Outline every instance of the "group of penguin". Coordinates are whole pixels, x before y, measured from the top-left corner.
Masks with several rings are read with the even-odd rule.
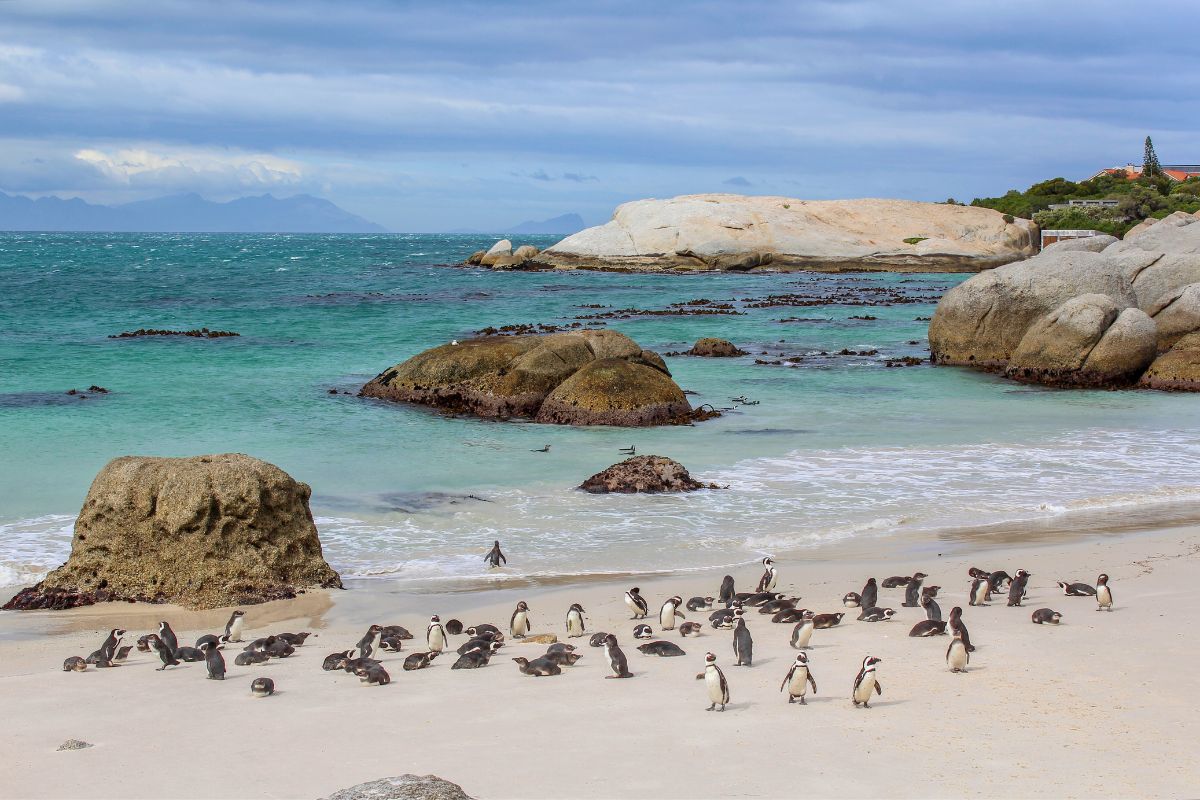
[[[793,623],[789,645],[798,651],[781,685],[790,703],[806,704],[807,691],[818,692],[806,652],[814,631],[839,625],[846,612],[819,614],[798,606],[799,598],[777,593],[778,570],[770,557],[763,559],[764,571],[754,592],[736,592],[733,576],[725,575],[716,598],[671,596],[663,602],[658,615],[661,631],[678,630],[683,639],[701,634],[702,623],[684,620],[683,607],[692,612],[708,611],[711,628],[732,630],[733,666],[752,667],[754,642],[745,618],[747,608],[756,608],[774,623]],[[879,606],[879,589],[903,588],[905,607],[922,607],[927,615],[908,632],[911,638],[953,634],[944,658],[951,672],[966,673],[974,647],[962,618],[962,608],[955,606],[945,621],[936,599],[940,586],[923,584],[928,575],[919,571],[911,576],[892,576],[877,584],[875,577],[868,579],[860,592],[847,592],[842,605],[859,609],[858,621],[881,622],[894,618],[895,609]],[[425,630],[426,651],[410,653],[402,663],[404,671],[424,669],[449,648],[449,637],[465,634],[468,640],[456,648],[457,659],[450,669],[474,669],[486,666],[505,643],[505,634],[495,624],[483,623],[468,627],[455,618],[444,623],[434,614]],[[225,680],[225,662],[220,650],[229,644],[241,643],[245,612],[233,611],[223,634],[202,635],[193,647],[181,646],[166,620],[160,623],[158,633],[141,637],[136,644],[139,650],[156,652],[162,662],[161,671],[185,661],[205,661],[209,679]],[[415,638],[404,626],[372,624],[354,647],[325,656],[321,669],[355,674],[365,685],[388,685],[392,678],[378,655],[403,650],[403,642]],[[1031,573],[1021,568],[1014,575],[972,567],[969,606],[986,606],[995,594],[1007,593],[1007,606],[1022,607]],[[512,657],[521,674],[538,677],[558,675],[581,658],[574,644],[552,641],[544,654],[532,659]],[[292,655],[310,633],[279,633],[254,640],[234,660],[240,667]],[[85,671],[89,665],[106,668],[125,660],[132,646],[120,646],[126,630],[114,628],[99,649],[85,659],[73,655],[63,663],[64,671]],[[708,652],[698,679],[704,681],[711,710],[724,711],[730,700],[729,684],[713,653]],[[883,693],[876,671],[881,659],[870,654],[863,659],[850,694],[855,707],[869,708],[872,697]],[[599,631],[589,637],[590,646],[603,649],[613,680],[634,677],[615,634]],[[1099,575],[1095,584],[1057,582],[1065,596],[1095,597],[1098,610],[1113,610],[1113,596],[1106,574]],[[641,621],[634,627],[633,638],[653,640],[637,647],[643,654],[664,657],[685,656],[685,651],[671,641],[655,640],[651,626]],[[533,639],[529,605],[521,600],[509,619],[508,634],[517,640]],[[568,639],[586,636],[585,611],[577,602],[569,607],[565,622]],[[651,608],[636,586],[623,594],[634,621],[647,619]],[[1062,614],[1049,608],[1040,608],[1031,613],[1034,624],[1059,624]],[[255,678],[251,693],[261,697],[275,693],[272,678]]]

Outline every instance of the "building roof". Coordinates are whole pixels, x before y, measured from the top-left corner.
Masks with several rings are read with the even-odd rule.
[[[1200,177],[1200,165],[1164,165],[1160,168],[1169,179],[1181,182],[1191,177]],[[1131,181],[1141,177],[1142,173],[1142,167],[1130,164],[1123,167],[1114,167],[1104,169],[1089,177],[1093,179],[1105,174],[1114,175],[1124,172]]]

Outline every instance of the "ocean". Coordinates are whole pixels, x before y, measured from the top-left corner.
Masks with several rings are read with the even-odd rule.
[[[1022,386],[992,375],[932,365],[887,366],[888,360],[926,357],[926,326],[940,294],[967,276],[876,273],[647,275],[592,272],[500,273],[452,266],[499,237],[466,235],[0,234],[0,587],[31,582],[66,559],[75,515],[96,472],[111,458],[127,454],[176,456],[238,451],[273,462],[313,487],[313,510],[329,562],[348,578],[389,578],[411,587],[468,586],[499,579],[551,580],[744,564],[767,554],[821,553],[840,543],[891,540],[944,543],[1014,536],[1073,535],[1119,526],[1119,518],[1160,525],[1192,518],[1200,490],[1196,471],[1200,407],[1194,396],[1147,392],[1058,391]],[[721,418],[692,426],[650,429],[576,428],[458,418],[353,396],[365,381],[417,352],[488,327],[525,323],[615,328],[660,353],[683,351],[704,335],[728,338],[751,354],[733,359],[666,358],[692,402],[727,409]],[[698,477],[730,487],[683,496],[591,496],[572,487],[621,458],[620,447],[679,459]],[[108,338],[136,328],[203,329],[238,331],[230,338]],[[494,538],[502,540],[511,564],[500,576],[484,574],[482,558]],[[554,237],[525,237],[514,243],[547,246]],[[718,305],[735,314],[684,314]]]

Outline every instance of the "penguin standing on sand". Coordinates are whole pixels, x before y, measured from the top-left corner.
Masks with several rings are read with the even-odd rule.
[[[722,581],[719,592],[719,603],[727,604],[733,601],[735,594],[735,587],[734,578],[730,575],[725,575]]]
[[[575,638],[583,636],[585,633],[584,610],[581,604],[576,603],[571,605],[567,613],[566,622],[567,634],[569,638]]]
[[[1020,606],[1027,593],[1027,588],[1028,579],[1032,574],[1023,569],[1019,569],[1016,574],[1010,585],[1007,605],[1010,607],[1016,607]]]
[[[716,656],[710,652],[706,654],[704,671],[701,676],[705,682],[708,695],[711,703],[707,710],[711,711],[716,710],[723,712],[730,699],[730,694],[727,682],[723,673],[716,664]],[[721,709],[715,709],[719,703]]]
[[[241,610],[235,610],[232,614],[225,627],[225,642],[241,642],[244,623],[244,616],[245,612]]]
[[[778,572],[772,559],[768,557],[764,557],[762,561],[764,568],[764,572],[760,579],[757,589],[758,592],[773,592],[777,583],[778,577]]]
[[[1098,604],[1097,610],[1106,610],[1110,612],[1113,610],[1113,593],[1108,585],[1109,577],[1107,574],[1100,574],[1097,579],[1096,592],[1096,597]]]
[[[864,609],[875,608],[878,604],[878,588],[875,577],[868,580],[860,594],[860,607]]]
[[[502,563],[506,565],[507,561],[501,549],[500,541],[495,540],[491,550],[485,555],[484,560],[489,563],[490,568],[496,568],[500,567]]]
[[[991,585],[989,581],[986,577],[978,577],[973,580],[970,591],[969,605],[974,606],[983,606],[987,604],[991,594]]]
[[[956,632],[948,647],[946,655],[946,661],[950,671],[956,673],[965,672],[970,658],[968,649],[961,633]]]
[[[920,592],[923,581],[927,576],[925,573],[917,572],[912,577],[906,587],[905,592],[905,599],[901,606],[908,607],[917,607],[919,604]]]
[[[616,637],[610,634],[604,638],[604,646],[605,654],[613,674],[604,677],[609,678],[630,678],[634,675],[629,671],[626,657],[618,644]]]
[[[877,681],[876,666],[882,660],[873,656],[867,656],[863,661],[862,667],[858,673],[852,689],[852,700],[856,709],[860,704],[864,708],[868,708],[873,692],[881,696],[882,692],[881,684]]]
[[[178,666],[181,662],[175,657],[174,650],[170,648],[160,639],[158,635],[152,634],[147,637],[147,644],[159,657],[162,662],[163,666],[157,669],[157,671],[163,671],[169,666]]]
[[[110,662],[114,660],[122,639],[127,630],[116,628],[110,630],[110,635],[106,638],[98,652],[102,655],[103,659]]]
[[[955,634],[961,637],[962,641],[968,652],[972,652],[976,649],[971,643],[969,633],[965,625],[961,620],[962,610],[960,606],[956,606],[951,609],[948,625],[951,631]]]
[[[433,653],[440,653],[445,649],[446,641],[446,635],[444,630],[437,615],[433,615],[430,620],[427,630],[427,646],[429,651]]]
[[[925,608],[927,615],[927,619],[931,621],[942,621],[942,615],[940,607],[932,595],[924,595],[921,600],[921,605]]]
[[[673,596],[665,601],[660,610],[660,626],[662,630],[674,630],[677,617],[686,619],[685,615],[680,611],[680,606],[683,602],[681,596]]]
[[[752,666],[753,654],[753,640],[745,621],[744,617],[737,617],[734,622],[733,643],[733,648],[736,659],[735,666]]]
[[[210,643],[205,643],[202,649],[205,655],[205,660],[207,671],[207,678],[215,680],[224,680],[226,666],[222,655],[217,647]]]
[[[796,624],[793,630],[790,643],[792,648],[799,650],[808,648],[815,628],[814,613],[809,610],[805,610],[802,620]]]
[[[530,631],[531,626],[528,614],[529,609],[526,601],[519,601],[510,619],[510,633],[515,638],[524,638]]]
[[[173,654],[179,647],[176,635],[166,621],[160,621],[158,636],[163,644],[165,644]]]
[[[624,599],[626,604],[633,613],[633,619],[644,619],[648,614],[648,605],[646,601],[640,594],[640,588],[634,587],[626,592]]]
[[[808,666],[808,656],[802,652],[797,654],[795,660],[784,679],[780,691],[787,690],[789,704],[794,703],[797,696],[801,705],[806,705],[805,697],[809,684],[811,684],[813,693],[817,694],[817,688]]]
[[[374,623],[356,645],[360,657],[365,658],[370,658],[380,647],[380,641],[382,633],[382,627]]]

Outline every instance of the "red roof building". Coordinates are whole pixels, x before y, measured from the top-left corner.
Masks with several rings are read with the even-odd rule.
[[[1168,178],[1174,181],[1181,182],[1193,177],[1200,177],[1200,165],[1164,165],[1160,168]],[[1143,167],[1130,164],[1123,167],[1116,167],[1104,169],[1091,176],[1090,180],[1104,175],[1115,175],[1124,171],[1130,180],[1135,180],[1141,177]]]

